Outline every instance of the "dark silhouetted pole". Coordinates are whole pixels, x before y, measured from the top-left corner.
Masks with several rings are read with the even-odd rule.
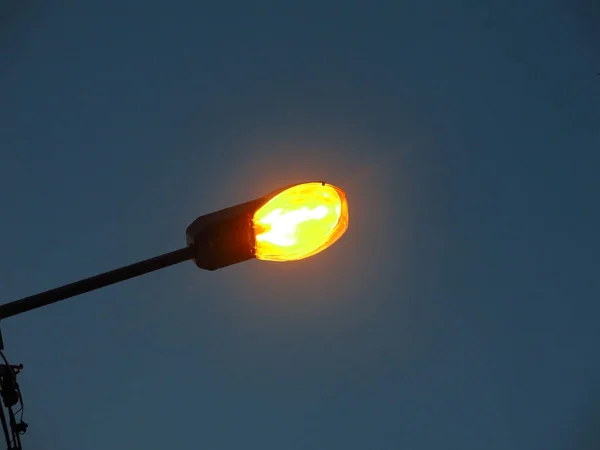
[[[51,304],[72,297],[148,273],[192,259],[194,255],[194,249],[191,245],[184,248],[152,258],[85,279],[5,304],[0,305],[0,320]]]

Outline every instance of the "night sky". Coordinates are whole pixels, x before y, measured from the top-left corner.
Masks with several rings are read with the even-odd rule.
[[[252,261],[215,272],[202,272],[190,262],[3,321],[2,326],[8,360],[26,365],[20,378],[29,430],[23,441],[25,449],[96,450],[112,449],[435,450],[594,450],[600,445],[600,240],[600,182],[600,7],[597,2],[499,1],[237,1],[227,2],[128,0],[80,1],[3,0],[0,4],[0,301],[6,302],[185,246],[185,228],[199,215],[249,200],[289,183],[323,179],[347,190],[350,212],[349,230],[334,246],[313,258],[286,264]]]

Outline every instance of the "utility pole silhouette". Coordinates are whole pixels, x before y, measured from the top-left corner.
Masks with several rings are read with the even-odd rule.
[[[23,369],[23,365],[13,365],[9,364],[3,352],[3,341],[0,333],[0,395],[2,402],[0,406],[0,423],[6,442],[8,450],[22,450],[22,446],[20,436],[26,432],[28,426],[23,420],[23,401],[17,380],[17,376]],[[12,409],[20,405],[16,411]],[[17,422],[17,414],[21,415]],[[5,407],[7,411],[6,415],[4,411]]]

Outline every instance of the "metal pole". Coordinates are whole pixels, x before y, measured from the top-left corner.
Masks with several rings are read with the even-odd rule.
[[[4,434],[7,445],[7,450],[11,450],[12,445],[11,444],[11,439],[9,435],[9,432],[4,412],[3,407],[0,403],[0,420]]]
[[[51,304],[62,300],[88,292],[132,278],[176,264],[192,259],[194,255],[194,247],[189,246],[184,248],[149,259],[88,278],[18,300],[6,304],[0,305],[0,320]]]

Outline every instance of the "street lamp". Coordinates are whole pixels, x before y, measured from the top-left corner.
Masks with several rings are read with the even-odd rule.
[[[278,189],[260,198],[199,217],[186,230],[187,246],[181,249],[21,299],[0,306],[0,320],[157,270],[192,259],[199,268],[212,271],[251,259],[283,262],[303,259],[321,252],[340,238],[348,227],[348,207],[345,192],[338,187],[322,182],[309,182]]]
[[[343,235],[348,226],[348,206],[345,192],[340,188],[324,182],[309,182],[281,188],[257,199],[199,217],[186,229],[187,245],[180,249],[15,301],[0,305],[0,320],[157,270],[192,259],[199,268],[212,271],[251,259],[282,262],[300,260],[314,255],[329,247]],[[2,353],[4,347],[0,333],[0,354],[6,364],[0,366],[0,393],[9,413],[10,434],[3,411],[0,407],[0,420],[9,449],[21,449],[20,436],[27,428],[23,421],[17,423],[12,409],[21,399],[16,378],[22,367],[10,365]]]

